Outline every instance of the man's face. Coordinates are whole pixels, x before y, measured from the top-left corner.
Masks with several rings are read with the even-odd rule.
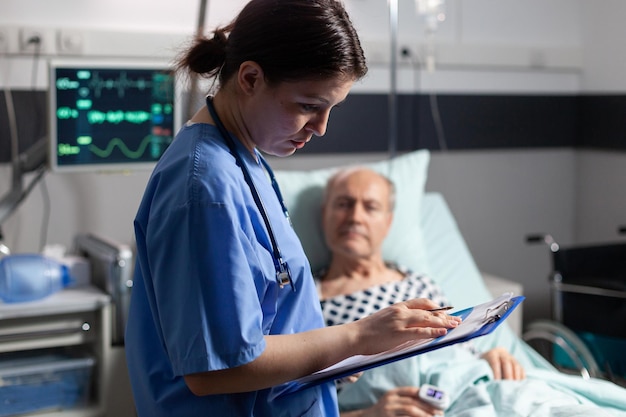
[[[346,176],[337,179],[328,191],[327,197],[323,210],[323,226],[327,245],[334,254],[339,254],[347,257],[365,259],[380,255],[382,245],[391,225],[392,217],[390,202],[390,188],[388,182],[377,173],[367,170],[357,170]]]

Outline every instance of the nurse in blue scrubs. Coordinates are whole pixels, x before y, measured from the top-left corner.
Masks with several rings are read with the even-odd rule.
[[[411,339],[437,337],[458,323],[451,316],[424,311],[437,305],[423,298],[399,304],[353,323],[325,328],[308,261],[291,226],[276,183],[260,152],[281,156],[291,155],[315,136],[323,136],[331,109],[345,99],[353,83],[364,76],[368,68],[356,33],[341,3],[335,0],[251,0],[230,25],[215,30],[212,37],[198,39],[180,58],[178,69],[217,79],[218,86],[205,104],[186,124],[158,163],[148,183],[134,223],[137,249],[136,271],[125,340],[128,366],[137,412],[140,417],[179,416],[338,416],[334,383],[326,383],[287,395],[288,382],[329,366],[355,354],[374,354]]]

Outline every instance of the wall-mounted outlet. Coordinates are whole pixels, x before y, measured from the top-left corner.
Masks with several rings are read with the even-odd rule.
[[[57,41],[57,50],[58,54],[65,55],[80,55],[83,51],[83,33],[79,31],[75,30],[70,30],[62,29],[58,30],[56,39]]]
[[[19,52],[25,54],[42,54],[48,52],[48,49],[53,45],[51,41],[49,31],[42,29],[24,27],[19,29]]]

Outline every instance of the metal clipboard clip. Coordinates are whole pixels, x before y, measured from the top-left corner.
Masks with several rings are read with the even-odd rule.
[[[515,300],[511,299],[506,301],[505,301],[498,305],[494,307],[487,309],[485,313],[484,322],[486,324],[491,324],[495,322],[500,320],[514,304]]]

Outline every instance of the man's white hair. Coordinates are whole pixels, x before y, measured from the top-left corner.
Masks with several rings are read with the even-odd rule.
[[[389,189],[389,203],[390,211],[393,211],[395,207],[396,197],[396,188],[394,183],[386,176],[368,167],[362,166],[350,166],[352,167],[341,168],[334,172],[328,180],[323,194],[323,205],[326,205],[328,197],[332,188],[338,182],[345,179],[358,172],[367,171],[372,173],[378,176],[385,181]]]

